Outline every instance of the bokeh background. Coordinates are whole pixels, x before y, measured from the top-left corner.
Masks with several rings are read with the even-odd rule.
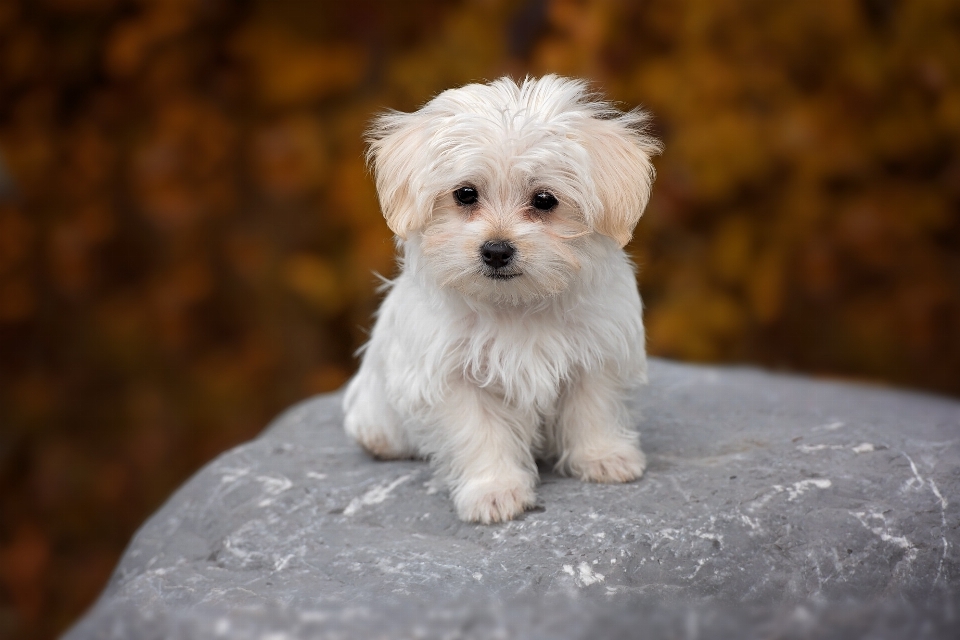
[[[410,111],[444,88],[476,80],[552,72],[588,78],[622,106],[646,105],[665,144],[651,204],[629,248],[639,265],[652,354],[691,361],[741,363],[960,394],[960,4],[953,0],[644,0],[640,1],[482,0],[405,2],[258,0],[0,0],[0,637],[49,638],[60,632],[93,601],[135,528],[193,471],[219,452],[254,435],[284,407],[311,394],[336,389],[349,377],[376,301],[374,272],[393,273],[393,246],[363,162],[362,133],[371,115],[388,106]]]

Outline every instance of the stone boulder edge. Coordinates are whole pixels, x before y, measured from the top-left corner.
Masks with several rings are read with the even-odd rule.
[[[960,402],[918,393],[771,374],[751,369],[693,366],[652,359],[649,384],[634,396],[649,469],[640,481],[625,485],[597,485],[560,477],[542,467],[537,507],[513,522],[485,527],[458,521],[444,487],[436,485],[424,461],[375,462],[343,435],[339,393],[319,396],[294,406],[252,441],[221,455],[190,479],[137,533],[98,602],[65,638],[396,638],[801,637],[960,638]]]

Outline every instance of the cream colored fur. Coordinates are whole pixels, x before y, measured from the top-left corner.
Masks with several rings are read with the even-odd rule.
[[[625,401],[628,391],[647,379],[641,304],[632,264],[623,250],[648,200],[654,172],[649,159],[660,147],[644,130],[646,118],[642,111],[620,112],[587,92],[584,82],[548,76],[516,83],[507,78],[445,91],[415,113],[389,112],[371,127],[369,154],[384,215],[402,250],[400,275],[389,285],[356,376],[349,383],[344,402],[347,432],[373,456],[384,459],[418,456],[430,458],[448,485],[458,514],[465,520],[487,523],[509,520],[535,504],[536,459],[552,460],[558,470],[592,482],[627,482],[640,477],[646,464]],[[488,242],[508,242],[515,251],[508,266],[493,268],[481,258],[481,247]],[[558,204],[547,212],[533,207],[533,197],[546,193],[554,196]],[[463,187],[476,189],[476,204],[459,203],[454,192]]]

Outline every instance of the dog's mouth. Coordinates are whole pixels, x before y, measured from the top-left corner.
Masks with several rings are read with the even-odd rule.
[[[494,270],[484,273],[485,277],[495,280],[510,280],[514,278],[518,277],[523,274],[519,272],[502,272]]]

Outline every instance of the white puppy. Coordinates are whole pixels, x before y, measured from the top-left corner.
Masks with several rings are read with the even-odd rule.
[[[445,91],[414,113],[388,112],[373,123],[368,151],[384,216],[402,251],[401,273],[388,287],[358,373],[349,383],[344,402],[346,431],[377,459],[429,456],[448,485],[460,518],[488,523],[512,519],[535,504],[536,458],[554,461],[558,470],[588,481],[620,483],[641,477],[646,463],[624,402],[628,390],[646,379],[645,336],[633,265],[623,250],[648,201],[654,172],[649,158],[660,150],[658,142],[645,133],[646,116],[641,111],[621,112],[589,93],[584,82],[549,76],[516,83],[509,78]]]

